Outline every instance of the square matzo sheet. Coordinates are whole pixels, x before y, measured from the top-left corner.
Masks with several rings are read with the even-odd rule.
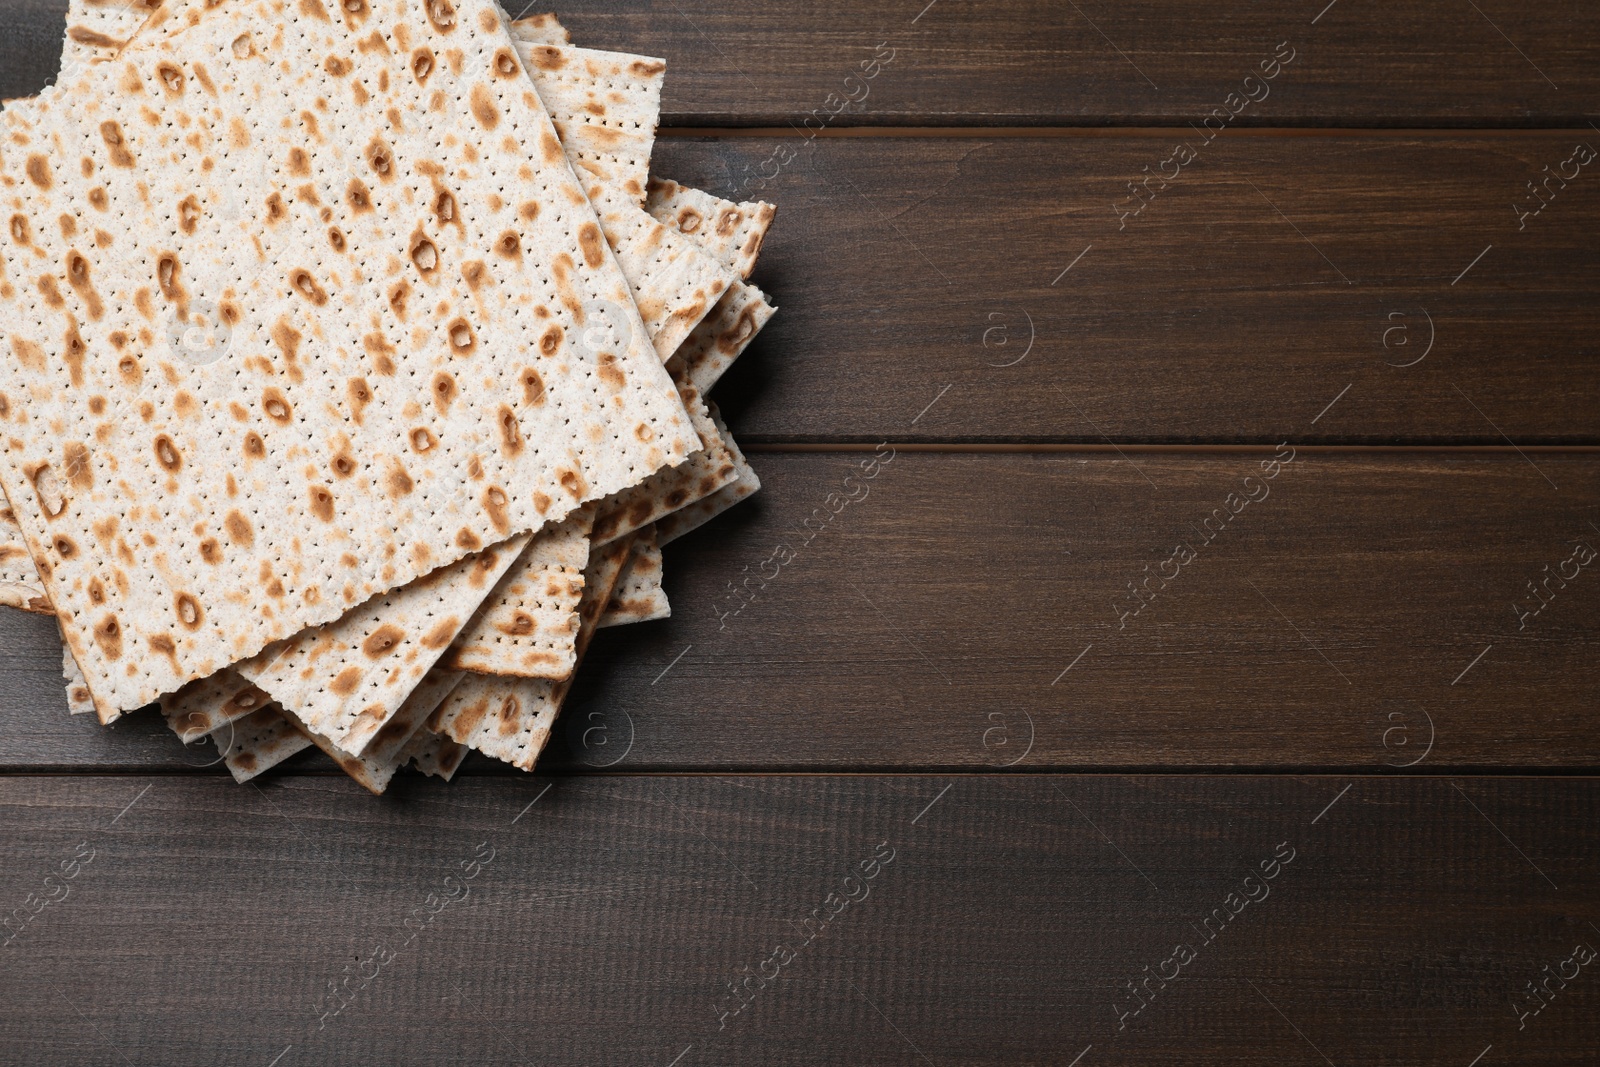
[[[684,457],[700,443],[636,318],[621,352],[575,352],[566,339],[598,308],[634,315],[626,285],[492,3],[354,3],[327,11],[311,0],[284,22],[272,2],[233,3],[195,25],[84,71],[5,114],[0,156],[0,306],[9,334],[0,373],[4,484],[102,718],[108,719],[487,544],[532,529]],[[192,325],[226,334],[226,352],[209,364],[180,358],[174,338]]]

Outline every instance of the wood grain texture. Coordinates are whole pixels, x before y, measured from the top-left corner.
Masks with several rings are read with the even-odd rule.
[[[1587,968],[1519,1031],[1509,996],[1599,934],[1589,925],[1597,870],[1586,841],[1600,812],[1596,780],[985,776],[653,777],[435,782],[405,777],[393,796],[374,800],[351,783],[294,778],[253,789],[207,779],[0,779],[0,879],[14,908],[31,892],[56,895],[6,947],[0,1064],[113,1063],[168,1065],[361,1063],[720,1064],[1064,1064],[1091,1045],[1081,1064],[1292,1064],[1331,1063],[1466,1064],[1491,1042],[1495,1064],[1587,1063],[1598,1040],[1595,981]],[[1155,972],[1184,943],[1197,957],[1136,1016],[1125,983]],[[807,941],[807,919],[849,892],[856,897]],[[77,851],[93,857],[48,891],[44,879]],[[727,985],[766,970],[740,1013]],[[1226,922],[1207,918],[1246,891],[1260,898]],[[336,1015],[322,998],[349,974],[349,1005]]]
[[[1313,23],[1326,3],[1278,2],[1227,7],[1187,0],[1129,5],[941,0],[862,6],[834,0],[803,5],[676,0],[669,5],[578,0],[558,7],[577,44],[659,55],[670,64],[662,115],[668,125],[784,125],[829,116],[832,125],[1133,125],[1195,122],[1223,104],[1283,41],[1296,54],[1262,100],[1237,116],[1239,125],[1580,126],[1600,108],[1600,81],[1588,52],[1600,31],[1600,12],[1584,3],[1523,4],[1494,0],[1441,13],[1437,5],[1420,0],[1374,5],[1339,2]],[[0,47],[0,97],[34,92],[55,75],[66,4],[60,0],[10,0]],[[882,44],[893,57],[865,87],[846,81]]]
[[[586,663],[548,757],[548,767],[641,769],[1148,768],[1382,768],[1426,758],[1419,768],[1600,767],[1600,725],[1595,718],[1598,560],[1541,593],[1551,603],[1523,620],[1540,603],[1528,589],[1572,558],[1576,539],[1600,550],[1600,458],[1556,455],[1300,452],[1268,481],[1270,449],[1223,455],[898,453],[869,480],[860,469],[875,453],[757,454],[763,492],[667,551],[666,582],[673,618],[600,635]],[[181,750],[152,715],[109,730],[65,715],[55,685],[57,652],[49,620],[0,615],[13,660],[0,704],[0,768],[182,767],[212,760],[210,749]],[[1180,543],[1193,547],[1193,561],[1167,563]]]
[[[1574,443],[1600,441],[1599,285],[1600,159],[1584,168],[1538,214],[1519,219],[1512,203],[1537,203],[1525,185],[1566,161],[1579,141],[1600,149],[1600,134],[1582,133],[1407,135],[1248,134],[1219,137],[1163,191],[1158,180],[1140,215],[1127,183],[1157,169],[1193,130],[1055,138],[666,140],[656,152],[660,173],[732,194],[744,169],[793,144],[800,153],[761,195],[780,205],[755,276],[781,310],[717,390],[740,441],[850,440],[1272,442],[1280,441],[1466,443]],[[912,419],[947,385],[950,392],[916,422]]]

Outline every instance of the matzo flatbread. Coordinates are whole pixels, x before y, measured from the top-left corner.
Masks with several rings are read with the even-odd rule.
[[[8,502],[0,495],[0,604],[40,614],[54,614],[43,585],[28,549],[24,535]]]
[[[349,755],[363,754],[369,742],[380,735],[492,589],[529,545],[529,535],[519,535],[363,604],[334,623],[310,630],[233,667],[234,671],[266,692],[314,733]]]
[[[535,543],[538,551],[519,561],[487,597],[440,662],[449,669],[527,677],[566,677],[575,663],[574,643],[595,506],[588,505]]]
[[[647,210],[660,221],[699,241],[742,278],[748,278],[759,254],[762,243],[776,212],[774,205],[762,201],[735,203],[666,179],[650,178],[646,203]]]
[[[416,733],[402,751],[401,756],[423,774],[450,781],[469,749],[424,727]]]
[[[605,607],[596,625],[600,628],[655,620],[670,617],[670,606],[662,585],[662,555],[656,540],[654,526],[643,528],[633,539],[629,556],[624,564]]]
[[[518,37],[518,51],[576,167],[622,191],[636,207],[645,202],[649,165],[658,122],[665,62],[650,57],[530,42],[523,39],[513,26],[513,35]]]
[[[709,405],[711,418],[722,433],[726,444],[731,451],[736,472],[735,479],[707,497],[690,504],[656,521],[657,540],[662,546],[697,528],[759,490],[760,486],[759,478],[731,437],[714,405]]]
[[[518,41],[536,44],[570,45],[570,35],[554,13],[543,13],[520,17],[509,23],[513,37]]]
[[[278,707],[270,705],[243,718],[223,726],[211,735],[228,769],[237,782],[243,784],[310,746],[313,742],[288,720]]]
[[[414,690],[394,715],[360,755],[351,754],[296,719],[295,723],[319,749],[328,755],[351,777],[374,794],[382,794],[395,773],[410,758],[402,754],[412,737],[461,679],[460,673],[433,670]]]
[[[681,373],[705,396],[749,344],[775,312],[760,289],[746,282],[735,282],[710,313],[695,328],[674,354],[668,366],[675,377]]]
[[[217,17],[94,66],[5,116],[0,205],[14,216],[0,286],[13,357],[0,366],[8,448],[3,479],[101,715],[105,719],[496,539],[558,519],[572,507],[686,455],[697,443],[669,382],[655,371],[642,337],[627,350],[585,358],[567,351],[564,338],[604,302],[628,304],[624,284],[550,127],[489,4],[472,0],[451,13],[390,2],[343,20],[274,22],[264,4],[242,0]],[[202,313],[206,304],[231,328],[231,354],[214,373],[176,358],[159,334]],[[449,42],[464,58],[420,71],[412,52]],[[513,202],[488,189],[521,170],[533,195]],[[289,100],[322,94],[329,114],[294,113]],[[548,274],[506,265],[515,255],[548,268]],[[292,94],[268,58],[295,71]],[[428,561],[401,549],[433,545]]]
[[[160,701],[161,712],[170,727],[186,745],[256,712],[272,702],[270,697],[231,669],[226,669],[189,683],[177,692],[163,696]]]
[[[459,743],[529,771],[547,740],[551,725],[570,686],[571,678],[559,681],[518,679],[469,673],[430,719],[430,727]],[[629,552],[629,542],[623,540],[593,548],[586,572],[576,653],[580,659]]]

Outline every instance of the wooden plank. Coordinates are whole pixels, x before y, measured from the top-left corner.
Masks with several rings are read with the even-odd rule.
[[[780,205],[756,275],[781,310],[718,392],[742,441],[854,440],[1275,442],[1280,441],[1464,443],[1600,442],[1600,306],[1592,297],[1600,285],[1600,156],[1563,189],[1538,214],[1519,219],[1512,204],[1534,201],[1525,184],[1564,164],[1579,141],[1600,147],[1594,132],[1459,136],[1252,134],[1219,137],[1165,189],[1140,202],[1127,183],[1157,169],[1191,130],[1062,138],[818,139],[665,140],[656,152],[659,173],[731,194],[743,169],[790,145],[801,152],[762,195]],[[914,418],[947,385],[950,393],[913,424]]]
[[[1600,456],[1300,451],[1269,480],[1271,449],[1247,454],[958,454],[899,451],[869,479],[873,453],[756,454],[763,492],[666,552],[672,619],[602,634],[573,694],[547,765],[633,769],[1152,768],[1381,768],[1600,767],[1597,565],[1573,562],[1576,539],[1600,549]],[[60,712],[50,622],[3,615],[11,658],[0,690],[0,767],[14,769],[201,764],[211,752],[178,750],[157,721],[131,721],[109,732]]]
[[[244,789],[222,781],[166,778],[0,779],[0,880],[14,909],[32,894],[52,898],[5,949],[0,1061],[99,1063],[370,1063],[427,1062],[885,1064],[1156,1064],[1469,1063],[1491,1044],[1494,1064],[1589,1063],[1600,1033],[1591,963],[1520,1027],[1511,997],[1600,936],[1591,925],[1598,788],[1595,779],[1288,778],[984,776],[650,777],[459,781],[451,786],[409,778],[381,802],[349,783],[297,778]],[[1128,983],[1173,970],[1177,945],[1193,955],[1138,1013]],[[323,999],[349,976],[343,1002]],[[742,1001],[728,988],[752,975]]]
[[[1198,121],[1220,107],[1238,111],[1234,125],[1580,125],[1600,107],[1600,81],[1589,48],[1600,33],[1600,13],[1587,4],[1523,4],[1489,0],[1441,19],[1436,5],[1417,0],[1379,5],[1323,4],[1202,5],[1186,0],[1127,5],[939,0],[887,9],[832,0],[802,5],[685,0],[667,5],[576,0],[559,11],[578,44],[659,55],[669,62],[663,120],[676,125],[956,125],[1169,124]],[[0,96],[33,93],[56,73],[65,0],[10,0],[0,48]],[[1260,82],[1263,63],[1279,62],[1277,77]]]

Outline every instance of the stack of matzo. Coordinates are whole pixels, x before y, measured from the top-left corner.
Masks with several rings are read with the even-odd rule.
[[[407,764],[448,779],[468,748],[531,770],[595,628],[665,617],[660,547],[752,493],[759,484],[705,394],[774,311],[748,278],[774,208],[730,201],[648,176],[665,63],[648,57],[575,48],[551,15],[513,21],[489,0],[167,0],[124,6],[73,0],[58,84],[0,113],[0,429],[3,433],[0,602],[58,618],[70,707],[109,722],[154,700],[185,743],[210,737],[241,782],[314,744],[374,792]]]

